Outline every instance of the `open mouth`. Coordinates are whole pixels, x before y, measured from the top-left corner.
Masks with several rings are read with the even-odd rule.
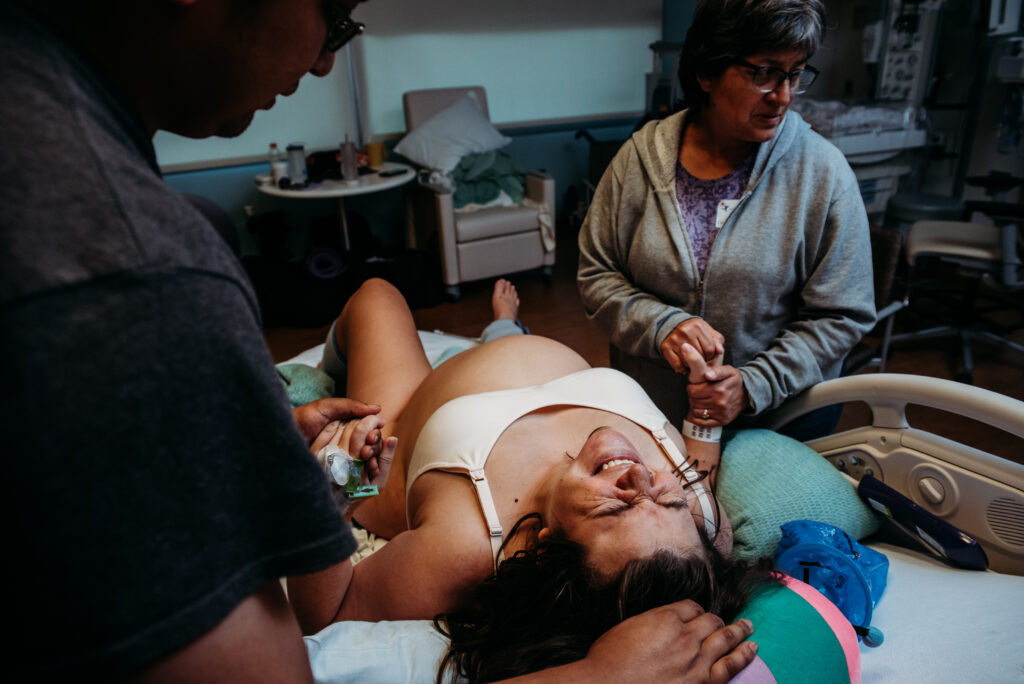
[[[615,467],[624,466],[629,466],[642,463],[639,459],[633,456],[612,455],[607,458],[599,461],[593,472],[595,475]]]

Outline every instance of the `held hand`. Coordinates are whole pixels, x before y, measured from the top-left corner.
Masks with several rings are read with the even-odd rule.
[[[680,349],[680,358],[688,369],[687,380],[689,385],[716,381],[720,379],[719,369],[723,367],[723,354],[719,353],[707,360],[700,352],[688,343],[683,343]]]
[[[358,418],[379,413],[380,407],[345,398],[325,398],[308,403],[293,409],[293,415],[299,430],[311,445],[311,449],[315,453],[326,444],[331,435],[323,438],[321,433],[329,423],[333,421],[352,418]]]
[[[720,428],[717,435],[710,431],[702,436],[697,432],[692,432],[692,427],[686,423],[711,428],[718,428],[719,424],[713,420],[711,409],[699,405],[695,406],[691,397],[690,411],[685,420],[682,429],[687,448],[687,460],[696,470],[707,473],[711,487],[715,487],[721,454],[720,443]],[[691,370],[688,377],[687,391],[692,398],[691,387],[714,387],[722,382],[723,369],[728,367],[722,365],[722,355],[716,356],[710,364],[706,363],[699,353],[687,344],[683,344],[683,356]],[[701,416],[702,420],[694,420],[694,414]]]
[[[679,373],[693,372],[684,358],[683,345],[688,344],[697,351],[705,361],[710,362],[717,356],[721,356],[724,352],[724,336],[702,319],[694,317],[680,323],[662,342],[660,346],[662,355],[673,369]]]
[[[747,405],[747,395],[742,377],[735,367],[723,364],[707,374],[704,381],[692,381],[686,386],[690,409],[687,420],[697,425],[712,427],[727,425],[734,420]]]
[[[650,610],[625,621],[608,631],[593,644],[584,661],[595,675],[587,681],[622,681],[626,679],[641,682],[685,682],[725,684],[750,663],[756,655],[757,644],[745,640],[754,632],[751,623],[744,619],[726,626],[718,616],[705,612],[696,602],[686,600]]]
[[[337,443],[347,450],[353,457],[364,461],[363,484],[376,484],[381,489],[386,481],[397,443],[397,437],[383,438],[381,432],[384,422],[378,415],[369,415],[357,421],[353,420],[343,425]]]
[[[378,415],[369,415],[357,420],[355,419],[345,422],[331,422],[314,442],[314,447],[321,444],[316,450],[318,457],[324,446],[339,446],[354,458],[365,461],[361,479],[363,485],[375,484],[381,489],[386,482],[397,445],[397,437],[383,438],[381,432],[384,422]]]

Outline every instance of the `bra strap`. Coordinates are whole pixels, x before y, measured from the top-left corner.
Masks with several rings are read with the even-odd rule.
[[[468,470],[470,477],[476,489],[477,494],[488,529],[494,565],[496,571],[500,562],[504,560],[504,555],[501,550],[503,531],[497,511],[483,469]]]
[[[713,541],[717,534],[718,528],[715,507],[712,502],[708,490],[700,480],[700,476],[686,460],[676,445],[668,436],[665,429],[652,430],[652,434],[658,442],[666,456],[673,464],[677,472],[681,474],[690,485],[691,490],[696,494],[701,507],[706,532],[709,539]]]

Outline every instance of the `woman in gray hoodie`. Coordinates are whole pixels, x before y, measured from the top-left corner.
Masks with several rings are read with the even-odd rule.
[[[625,143],[603,176],[579,236],[578,286],[589,317],[612,340],[612,365],[634,376],[676,426],[684,419],[702,427],[754,427],[789,397],[838,374],[848,351],[875,323],[871,258],[867,218],[855,176],[841,153],[788,108],[793,98],[813,82],[818,72],[807,63],[824,36],[825,16],[821,0],[701,0],[686,38],[678,70],[688,108],[663,120],[648,123]],[[714,380],[687,385],[680,349],[687,342],[711,358],[724,347],[726,364],[716,370]],[[797,439],[831,432],[839,416],[836,411],[817,417],[817,425],[789,431]]]

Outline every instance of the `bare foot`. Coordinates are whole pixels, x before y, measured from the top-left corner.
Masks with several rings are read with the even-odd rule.
[[[509,319],[516,320],[518,316],[519,304],[519,299],[516,288],[506,279],[500,279],[495,283],[492,298],[492,308],[495,319]]]

